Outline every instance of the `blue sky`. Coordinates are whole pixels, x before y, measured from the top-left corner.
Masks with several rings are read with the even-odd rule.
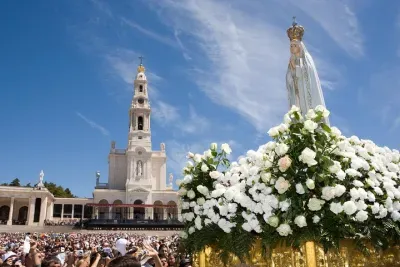
[[[400,122],[400,4],[395,1],[334,1],[298,0],[278,1],[212,0],[74,1],[0,1],[0,116],[1,126],[0,182],[7,182],[18,176],[24,183],[38,181],[39,172],[43,168],[46,181],[53,181],[71,189],[76,195],[90,197],[95,183],[95,170],[102,172],[102,181],[106,182],[108,170],[107,159],[111,140],[116,140],[118,148],[125,148],[127,142],[128,110],[132,95],[132,80],[135,73],[139,55],[143,55],[150,86],[150,94],[153,110],[152,130],[153,149],[158,150],[160,142],[165,142],[168,156],[168,171],[178,177],[187,151],[204,152],[210,142],[230,142],[235,157],[257,147],[268,140],[266,130],[280,122],[288,107],[286,96],[285,74],[289,56],[289,43],[285,32],[294,14],[306,30],[304,40],[316,63],[322,82],[327,106],[332,112],[331,122],[349,136],[354,134],[393,148],[399,148]]]

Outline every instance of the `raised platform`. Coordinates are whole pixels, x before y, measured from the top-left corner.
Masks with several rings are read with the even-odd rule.
[[[129,234],[135,234],[151,236],[159,236],[161,237],[166,236],[170,236],[179,233],[179,230],[136,230],[132,231],[132,229],[126,230],[93,230],[79,229],[75,229],[71,226],[46,226],[42,227],[38,226],[28,226],[14,225],[12,226],[0,225],[0,233],[24,233],[28,232],[35,233],[47,233],[51,232],[58,233],[100,233],[105,233],[103,232],[111,233],[116,232],[120,233],[121,232],[125,232]]]
[[[84,228],[90,230],[140,230],[173,231],[180,231],[185,226],[182,222],[175,220],[169,221],[165,220],[161,221],[145,220],[123,220],[97,219],[93,219],[86,222]]]

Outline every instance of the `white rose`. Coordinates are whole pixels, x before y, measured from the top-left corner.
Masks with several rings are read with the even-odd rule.
[[[277,155],[281,156],[285,154],[286,154],[289,149],[289,146],[285,145],[287,144],[281,143],[280,144],[279,143],[275,149],[275,153],[276,151]]]
[[[296,184],[296,192],[299,194],[304,194],[305,192],[303,185],[301,183],[297,183],[299,184]]]
[[[291,120],[289,114],[285,114],[284,117],[284,123],[286,124],[290,124],[291,122]]]
[[[192,176],[190,175],[186,175],[183,180],[182,183],[187,184],[191,183],[192,179]]]
[[[308,111],[306,115],[306,118],[309,119],[315,119],[317,115],[316,114],[314,110],[312,109],[308,110]]]
[[[183,218],[184,217],[186,221],[191,221],[193,220],[195,216],[193,212],[191,212],[183,214]]]
[[[325,116],[325,118],[329,116],[330,112],[323,106],[321,105],[317,105],[319,106],[316,106],[314,110],[316,111],[314,112],[321,113],[324,118]]]
[[[194,154],[196,155],[194,156],[193,160],[198,163],[202,161],[202,155],[198,154]]]
[[[335,197],[335,191],[334,187],[327,186],[322,188],[322,194],[321,198],[325,200],[329,200],[328,201]]]
[[[188,233],[189,235],[195,232],[195,227],[191,227],[188,229]]]
[[[279,171],[284,172],[291,166],[292,162],[292,161],[288,155],[287,155],[283,157],[278,160]]]
[[[336,161],[333,162],[335,163],[331,166],[329,168],[330,173],[336,174],[337,173],[341,170],[341,166],[340,162]]]
[[[306,181],[306,185],[308,189],[312,190],[315,189],[315,184],[314,180],[310,179],[307,179]]]
[[[269,141],[266,145],[266,149],[269,151],[270,151],[274,150],[277,144],[275,144],[277,143],[273,141]]]
[[[393,211],[391,214],[391,218],[392,218],[394,222],[395,220],[395,222],[400,220],[400,213],[397,211]]]
[[[279,133],[279,129],[278,127],[275,127],[271,128],[268,132],[268,133],[270,137],[274,137],[278,136],[280,132]]]
[[[283,133],[287,131],[288,129],[288,125],[284,123],[282,125],[281,123],[278,127],[279,132]]]
[[[313,218],[313,223],[317,224],[320,220],[320,217],[316,215],[314,215]]]
[[[366,212],[367,211],[362,210],[358,211],[355,217],[357,221],[362,222],[363,222],[368,219],[368,213]]]
[[[310,167],[316,165],[317,163],[316,159],[315,161],[316,153],[316,152],[308,148],[305,148],[302,152],[300,156],[299,155],[299,160],[306,164]]]
[[[333,202],[330,205],[330,209],[333,213],[338,214],[342,212],[343,210],[343,205],[342,207],[341,203]]]
[[[187,196],[191,199],[195,198],[195,196],[196,196],[194,191],[193,190],[189,190],[187,193]]]
[[[279,224],[279,218],[276,216],[271,216],[270,218],[269,216],[267,223],[271,226],[276,228]]]
[[[269,172],[262,172],[261,174],[261,178],[264,183],[268,183],[269,182],[271,177],[271,173]]]
[[[217,148],[217,143],[211,143],[210,148],[212,150],[216,150]]]
[[[279,177],[275,184],[275,188],[276,188],[279,194],[282,194],[286,192],[290,186],[290,185],[289,181],[288,181],[282,177]]]
[[[205,198],[201,197],[197,199],[197,204],[199,205],[203,205],[205,202]]]
[[[180,238],[184,239],[188,238],[188,234],[186,232],[182,231],[181,233],[180,231]]]
[[[198,185],[196,189],[197,189],[197,191],[205,196],[207,196],[209,193],[209,191],[207,187],[202,185]]]
[[[203,172],[207,172],[209,169],[207,165],[203,163],[201,167],[201,171]]]
[[[340,137],[342,134],[340,130],[336,127],[331,127],[331,135],[335,137]]]
[[[308,205],[307,205],[310,210],[313,211],[317,211],[321,209],[323,204],[326,202],[324,201],[316,198],[313,198],[309,199]]]
[[[187,157],[188,158],[190,159],[194,157],[194,154],[192,152],[188,152]]]
[[[342,181],[345,179],[346,175],[346,174],[343,170],[339,170],[341,171],[338,171],[338,173],[336,173],[337,178]]]
[[[305,216],[301,215],[299,216],[297,216],[294,221],[294,222],[297,226],[301,228],[307,226],[307,224]]]
[[[344,211],[347,215],[351,215],[353,214],[357,211],[357,207],[355,203],[352,201],[348,201],[343,204],[343,207]]]
[[[227,154],[229,155],[232,151],[229,145],[230,144],[225,143],[221,145],[221,150]]]
[[[292,234],[292,228],[291,230],[290,225],[286,224],[281,224],[277,229],[276,227],[277,232],[282,236],[289,236],[287,235]]]
[[[340,184],[337,184],[334,188],[336,198],[337,197],[339,197],[343,195],[346,191],[346,187]]]
[[[193,163],[190,161],[189,160],[186,164],[186,167],[189,169],[193,167]]]
[[[187,194],[187,190],[185,188],[181,188],[178,190],[178,194],[181,196],[185,196]]]
[[[204,157],[207,158],[211,158],[212,157],[212,153],[210,149],[206,150],[204,153]]]
[[[318,124],[311,120],[306,120],[304,123],[304,128],[311,133],[315,133],[314,132],[316,128],[317,130]]]
[[[211,171],[209,174],[212,179],[218,179],[221,175],[221,173],[217,171]]]

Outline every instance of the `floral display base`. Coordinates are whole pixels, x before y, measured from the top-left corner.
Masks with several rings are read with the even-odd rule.
[[[232,256],[226,266],[232,267],[237,266],[289,267],[400,267],[400,245],[392,247],[384,251],[377,251],[370,246],[368,250],[370,256],[366,256],[357,250],[353,242],[349,240],[345,240],[341,242],[339,251],[331,251],[326,254],[321,246],[313,242],[307,242],[297,250],[289,247],[278,247],[272,251],[270,258],[264,260],[262,256],[261,246],[259,243],[254,247],[250,253],[250,261],[242,264],[237,257]],[[210,246],[202,252],[195,255],[193,267],[209,267],[224,266],[217,254]]]

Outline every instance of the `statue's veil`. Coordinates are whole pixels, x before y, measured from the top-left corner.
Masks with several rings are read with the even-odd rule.
[[[313,60],[304,43],[301,40],[300,44],[302,49],[302,55],[304,64],[307,65],[306,68],[308,70],[309,82],[309,84],[312,80],[316,86],[312,86],[317,88],[310,88],[311,99],[318,99],[318,100],[323,103],[317,103],[322,105],[325,106],[325,103],[322,91],[321,86],[320,80]],[[315,104],[316,103],[310,103],[314,108]],[[311,86],[312,83],[308,85]]]

